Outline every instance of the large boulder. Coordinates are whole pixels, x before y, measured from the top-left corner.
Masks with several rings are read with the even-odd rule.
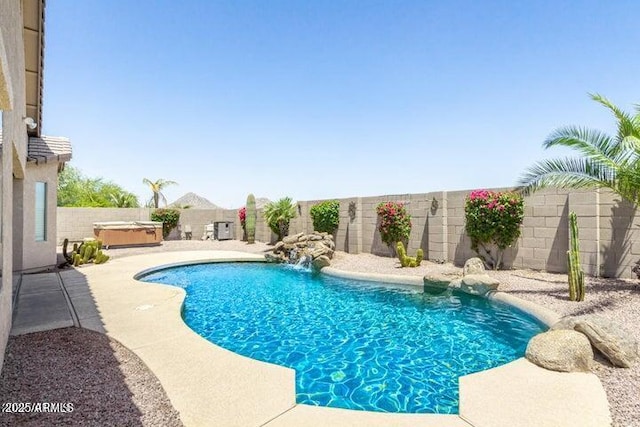
[[[309,257],[313,264],[318,266],[318,269],[328,265],[327,261],[333,257],[335,246],[332,235],[325,233],[314,232],[310,234],[297,233],[296,235],[287,236],[281,241],[276,243],[271,254],[265,255],[269,261],[276,262],[281,262],[298,263],[303,257]],[[323,257],[327,258],[314,263],[313,261]]]
[[[323,255],[316,258],[314,259],[312,263],[314,269],[319,270],[324,267],[326,267],[330,265],[330,261],[328,257]]]
[[[484,296],[489,292],[497,290],[499,284],[498,280],[486,274],[468,274],[460,279],[460,290],[468,294]]]
[[[526,351],[526,358],[531,362],[546,369],[563,372],[589,372],[593,358],[593,351],[589,342],[585,335],[572,330],[551,330],[534,336],[529,342]]]
[[[277,263],[281,263],[286,261],[282,255],[280,255],[269,253],[265,253],[265,259],[269,262]]]
[[[289,236],[284,237],[282,241],[283,242],[286,244],[291,244],[296,243],[301,236],[303,236],[303,233],[297,233],[297,234]]]
[[[621,325],[599,315],[591,314],[590,315],[576,316],[564,318],[551,327],[555,330],[566,329],[571,329],[583,333],[589,340],[593,346],[597,349],[615,366],[628,368],[633,366],[637,362],[640,357],[640,347],[638,341]]]
[[[425,287],[441,289],[447,289],[451,281],[449,277],[436,273],[427,273],[423,278],[423,282]]]
[[[475,257],[467,260],[464,265],[463,270],[463,276],[474,274],[485,274],[485,268],[484,263],[482,259],[477,257]]]

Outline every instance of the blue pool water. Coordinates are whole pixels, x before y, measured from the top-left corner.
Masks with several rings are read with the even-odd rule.
[[[260,263],[225,263],[192,265],[161,270],[145,276],[142,280],[184,287],[187,293],[183,313],[184,320],[192,329],[211,342],[242,355],[295,369],[298,403],[374,411],[418,413],[458,413],[458,377],[504,364],[522,356],[529,338],[541,331],[541,326],[531,318],[507,306],[489,302],[485,299],[449,292],[439,295],[423,294],[422,289],[335,278],[296,270],[286,266]]]

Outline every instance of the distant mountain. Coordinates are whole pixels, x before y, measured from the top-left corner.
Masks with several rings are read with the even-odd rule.
[[[173,202],[170,206],[175,207],[189,206],[192,209],[216,209],[220,207],[211,202],[207,199],[192,192],[189,192]]]
[[[263,208],[266,204],[272,202],[267,198],[256,198],[256,208],[258,209]]]

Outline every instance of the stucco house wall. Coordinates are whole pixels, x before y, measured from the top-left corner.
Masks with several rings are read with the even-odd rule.
[[[0,80],[0,90],[3,94],[2,111],[2,131],[5,142],[2,149],[1,198],[2,196],[1,219],[1,235],[2,277],[0,285],[0,370],[3,362],[6,345],[11,325],[12,308],[13,260],[13,176],[23,178],[26,161],[27,132],[23,120],[26,111],[25,88],[25,66],[23,30],[22,2],[13,0],[0,0],[0,52],[0,65],[2,69]]]
[[[40,137],[42,121],[42,99],[44,36],[44,0],[0,0],[0,107],[1,111],[0,155],[2,162],[0,178],[0,276],[0,370],[3,362],[6,344],[11,327],[13,290],[23,271],[54,265],[56,261],[56,221],[57,173],[71,157],[71,149],[68,139]],[[35,242],[35,182],[47,182],[46,236],[43,242]],[[26,118],[33,119],[37,126],[28,128]]]
[[[20,195],[14,193],[14,197],[22,199],[22,235],[17,236],[18,243],[14,241],[14,255],[20,254],[21,263],[14,262],[14,270],[30,270],[55,265],[57,260],[56,247],[57,175],[58,171],[58,162],[37,165],[33,163],[27,163],[25,178],[22,182]],[[37,181],[46,183],[46,236],[44,241],[36,241],[35,232],[35,198]]]

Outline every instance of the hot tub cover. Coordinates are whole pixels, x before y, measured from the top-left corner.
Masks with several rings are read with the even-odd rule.
[[[150,221],[108,221],[106,222],[99,222],[93,223],[94,229],[129,229],[136,228],[140,229],[151,228],[162,228],[162,222]]]

